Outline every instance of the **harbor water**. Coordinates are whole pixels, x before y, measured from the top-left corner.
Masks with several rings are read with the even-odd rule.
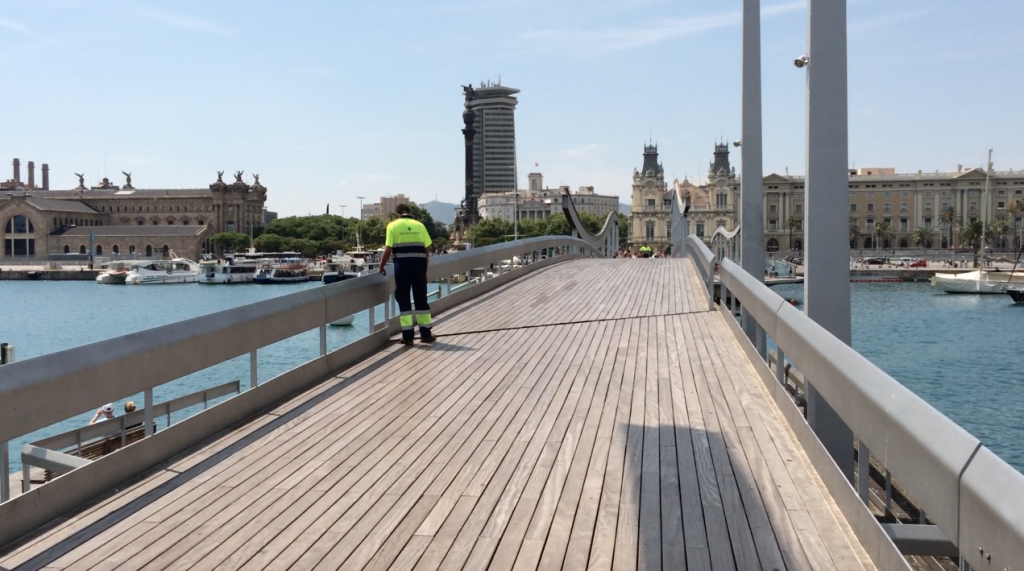
[[[1018,335],[1024,320],[1024,307],[1012,306],[1008,296],[953,295],[940,293],[924,283],[853,283],[853,347],[978,438],[1016,468],[1024,472],[1024,356]],[[11,282],[0,282],[0,340],[16,346],[18,361],[25,359],[315,287],[325,287],[317,281],[302,284],[207,286],[194,284],[138,287],[99,285],[87,282]],[[315,329],[259,350],[258,378],[261,383],[319,355],[319,336]],[[249,358],[245,355],[155,389],[155,400],[161,402],[236,379],[248,386]],[[22,444],[87,424],[96,408],[83,406],[79,416],[11,443],[12,470],[20,470],[19,458]],[[368,312],[358,314],[352,326],[328,328],[328,350],[334,350],[367,334]],[[802,284],[779,285],[773,289],[787,299],[803,299]],[[114,403],[116,414],[122,414],[124,402],[131,399],[141,406],[142,395],[133,395]],[[197,412],[195,408],[177,414],[174,420]],[[382,319],[382,306],[375,315]]]
[[[1007,295],[946,294],[926,283],[852,283],[852,346],[876,365],[975,436],[1016,469],[1024,473],[1024,350],[1021,333],[1024,322],[1024,306],[1015,306]],[[803,284],[785,284],[771,288],[785,299],[803,300]]]

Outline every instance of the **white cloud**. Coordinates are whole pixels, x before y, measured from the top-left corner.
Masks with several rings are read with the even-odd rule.
[[[527,32],[522,38],[523,47],[528,50],[570,50],[585,54],[595,54],[613,51],[631,49],[740,24],[742,20],[742,11],[733,11],[724,13],[693,17],[664,19],[638,26],[607,26],[596,28],[550,29]],[[807,8],[806,0],[763,7],[761,11],[762,17],[782,14]]]
[[[184,15],[161,12],[152,13],[152,17],[161,22],[171,26],[189,30],[220,35],[231,35],[235,32],[227,28],[223,27],[215,22],[208,20]]]
[[[13,31],[23,33],[29,33],[29,29],[24,23],[0,17],[0,28],[4,28]]]

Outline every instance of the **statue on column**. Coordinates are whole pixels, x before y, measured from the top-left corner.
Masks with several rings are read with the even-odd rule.
[[[126,178],[126,182],[123,188],[126,189],[135,189],[132,185],[132,181],[131,177],[133,173],[129,172],[122,171],[122,173]]]
[[[78,189],[85,189],[84,180],[84,174],[80,173],[73,173],[78,177],[79,181],[79,184]]]

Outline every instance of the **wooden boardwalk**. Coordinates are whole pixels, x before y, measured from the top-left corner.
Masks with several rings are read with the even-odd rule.
[[[439,342],[431,346],[393,346],[279,407],[179,458],[0,555],[0,569],[474,569],[857,570],[874,568],[833,504],[719,313],[709,312],[689,260],[581,260],[547,268],[454,310],[438,320]]]

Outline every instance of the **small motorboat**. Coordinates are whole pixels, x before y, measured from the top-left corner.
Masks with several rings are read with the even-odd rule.
[[[211,260],[200,261],[201,271],[197,281],[202,284],[252,283],[259,264],[258,260],[227,258],[223,261]]]
[[[255,273],[253,281],[260,284],[287,283],[305,282],[309,280],[307,264],[297,260],[286,260],[280,263],[273,263],[263,262]]]
[[[125,285],[129,271],[129,263],[122,261],[107,262],[101,266],[101,272],[96,278],[96,282],[100,284],[121,285]]]
[[[931,285],[949,293],[996,294],[1000,294],[1010,285],[1024,285],[1024,272],[1009,272],[993,270],[976,270],[958,274],[946,273],[935,273],[931,281]]]
[[[1024,304],[1024,285],[1016,284],[1007,287],[1005,291],[1011,297],[1015,304]]]
[[[328,324],[334,326],[351,326],[354,321],[356,315],[352,314],[333,321]]]

